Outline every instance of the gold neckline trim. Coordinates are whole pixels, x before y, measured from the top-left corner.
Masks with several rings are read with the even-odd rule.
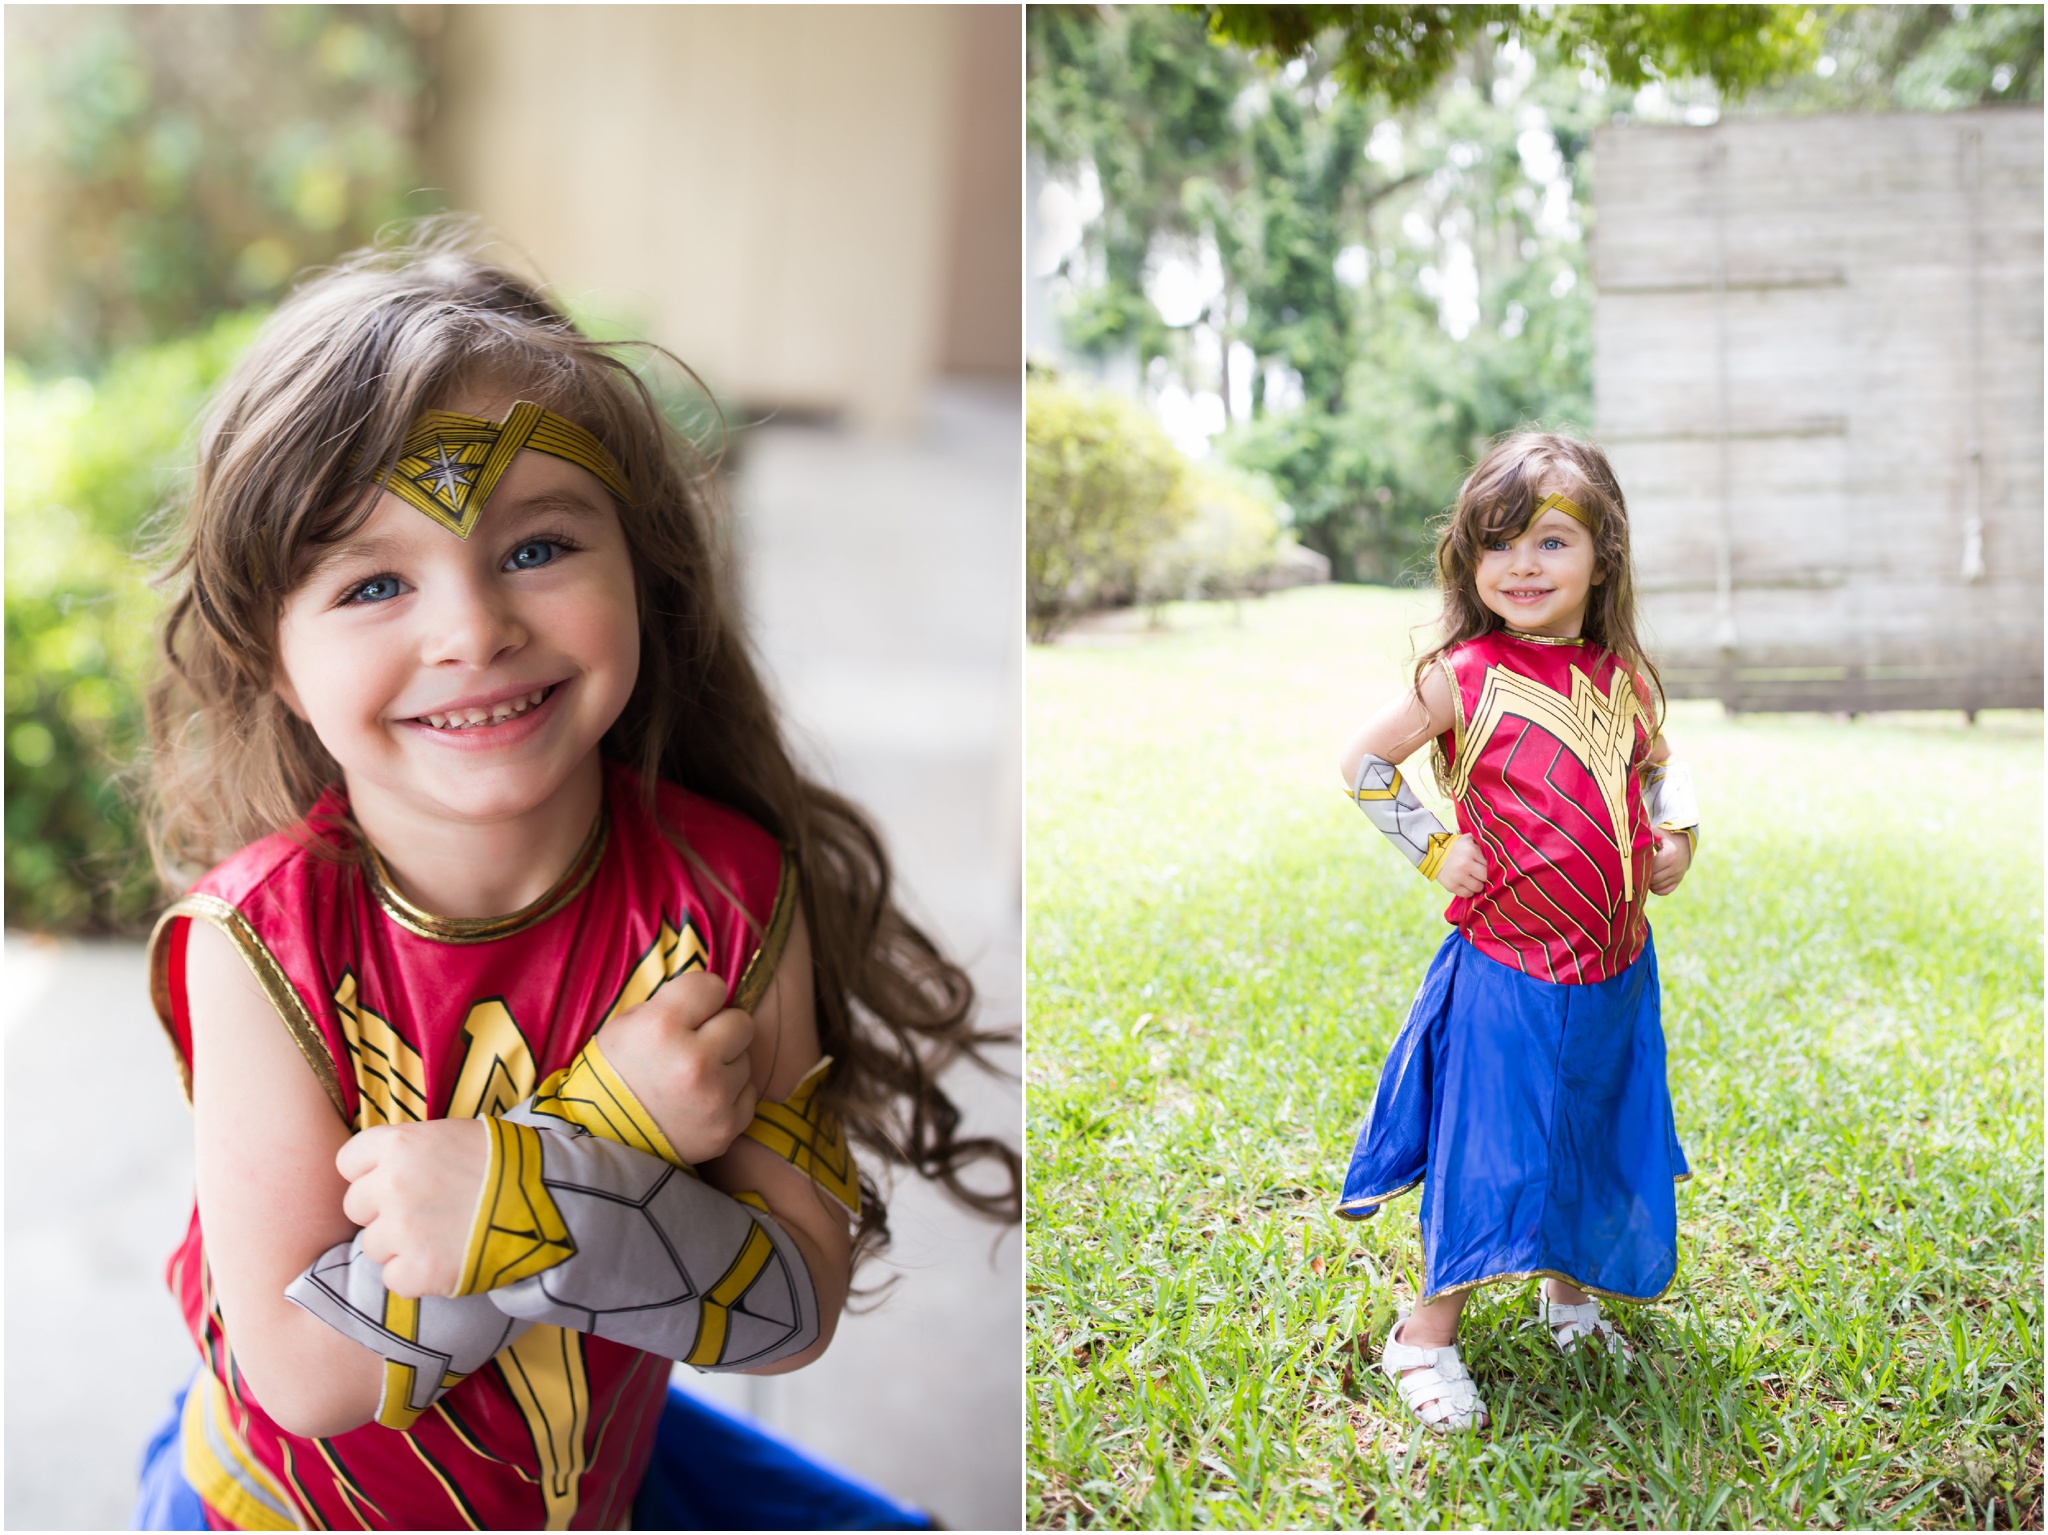
[[[1554,637],[1525,633],[1503,625],[1502,632],[1511,637],[1525,642],[1543,645],[1570,646],[1584,646],[1587,642],[1583,636],[1573,637]]]
[[[460,944],[488,942],[523,931],[554,915],[580,894],[594,876],[608,841],[608,812],[603,806],[569,867],[554,886],[526,906],[506,915],[483,918],[444,917],[424,910],[399,893],[378,851],[369,846],[365,874],[372,893],[391,920],[415,935],[439,941]]]

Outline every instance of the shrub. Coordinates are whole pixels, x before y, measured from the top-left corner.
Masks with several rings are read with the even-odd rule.
[[[1077,389],[1044,379],[1032,379],[1026,388],[1027,610],[1031,638],[1044,642],[1088,608],[1137,600],[1153,553],[1188,524],[1197,509],[1187,494],[1187,462],[1141,407],[1111,394]]]
[[[1145,596],[1154,601],[1240,596],[1255,589],[1282,557],[1281,522],[1276,501],[1266,483],[1242,472],[1207,464],[1190,464],[1185,493],[1193,514],[1177,535],[1153,549],[1145,574]]]
[[[158,897],[123,774],[142,744],[141,699],[158,602],[137,549],[149,514],[172,496],[191,455],[196,423],[207,393],[252,337],[259,315],[238,313],[191,338],[117,354],[96,381],[78,377],[38,378],[12,358],[6,368],[5,764],[5,901],[10,925],[79,932],[130,932],[146,921]]]

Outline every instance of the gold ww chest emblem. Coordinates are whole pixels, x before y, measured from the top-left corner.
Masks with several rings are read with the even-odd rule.
[[[1497,667],[1488,668],[1468,722],[1458,734],[1457,761],[1449,788],[1452,799],[1462,799],[1467,794],[1472,767],[1502,720],[1512,716],[1540,726],[1571,752],[1595,783],[1608,813],[1616,849],[1620,851],[1625,903],[1633,900],[1633,870],[1627,847],[1627,785],[1640,702],[1626,671],[1617,668],[1604,695],[1584,673],[1572,668],[1569,696],[1525,676]]]
[[[420,1053],[391,1023],[361,1003],[356,975],[346,969],[333,995],[360,1094],[355,1129],[429,1118],[425,1073]],[[529,1045],[509,1007],[500,996],[474,1002],[460,1027],[465,1047],[444,1117],[496,1117],[533,1094],[538,1073]],[[706,965],[706,950],[689,920],[674,925],[663,919],[655,936],[601,1016],[599,1026],[621,1011],[645,1001],[668,980]]]

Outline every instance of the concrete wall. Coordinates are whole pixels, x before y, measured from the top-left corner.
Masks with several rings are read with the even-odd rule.
[[[727,395],[752,407],[838,414],[860,426],[903,428],[919,418],[932,377],[945,370],[1018,375],[1021,13],[1005,8],[938,6],[534,6],[449,6],[437,45],[439,93],[429,155],[456,205],[476,212],[562,287],[669,346]]]
[[[2042,704],[2043,321],[2042,113],[2000,109],[1952,114],[1731,119],[1709,128],[1610,126],[1596,135],[1596,408],[1599,432],[1628,496],[1646,620],[1670,692],[1750,708],[2038,707]]]

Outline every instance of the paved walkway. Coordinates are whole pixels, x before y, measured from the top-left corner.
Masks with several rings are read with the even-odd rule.
[[[746,446],[738,503],[754,633],[812,763],[882,821],[911,905],[973,970],[996,1023],[1021,1016],[1019,840],[1019,407],[1015,396],[955,390],[940,398],[922,435],[898,442],[778,425],[758,430]],[[127,1519],[140,1447],[193,1362],[160,1272],[190,1210],[191,1137],[169,1053],[149,1009],[139,946],[40,943],[11,935],[6,941],[6,1523],[9,1528],[121,1528]],[[894,1249],[867,1277],[903,1276],[874,1311],[847,1318],[828,1357],[797,1375],[773,1378],[684,1376],[686,1385],[748,1410],[781,1432],[960,1528],[1016,1527],[1021,1512],[1022,1356],[1020,1236],[965,1215],[913,1178],[891,1200]],[[1022,1141],[1018,1086],[965,1072],[948,1084],[969,1108],[969,1128]]]

